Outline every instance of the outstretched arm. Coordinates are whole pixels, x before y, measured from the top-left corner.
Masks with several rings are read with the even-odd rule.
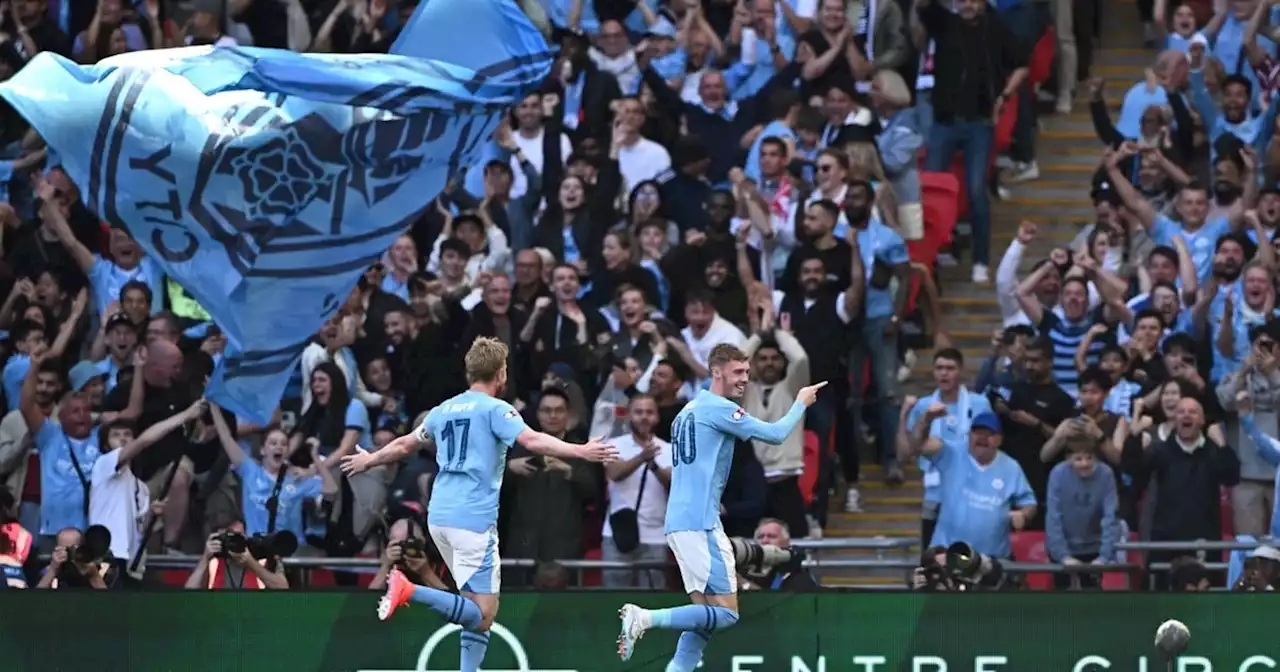
[[[569,443],[545,433],[526,428],[517,436],[517,442],[532,452],[536,454],[566,459],[580,458],[580,450],[581,446]]]
[[[359,473],[374,467],[397,462],[409,456],[433,442],[431,438],[422,436],[417,430],[391,441],[382,448],[372,453],[359,446],[355,446],[355,453],[340,458],[342,470],[349,474]]]
[[[758,440],[771,445],[779,445],[791,434],[795,427],[803,417],[805,407],[803,403],[798,400],[792,404],[787,414],[775,422],[764,422],[744,412],[739,412],[740,418],[736,420],[730,417],[729,424],[739,424],[741,434],[734,432],[740,438]]]
[[[516,441],[533,453],[563,459],[579,459],[600,462],[608,462],[616,455],[611,446],[602,445],[598,440],[593,440],[585,444],[575,444],[567,442],[545,433],[526,428],[516,437]]]
[[[805,409],[814,403],[818,391],[827,385],[827,380],[800,389],[794,402],[786,415],[775,422],[764,422],[752,416],[739,407],[726,414],[713,413],[711,423],[717,430],[727,433],[742,441],[757,440],[773,445],[779,445],[790,435],[803,416]]]

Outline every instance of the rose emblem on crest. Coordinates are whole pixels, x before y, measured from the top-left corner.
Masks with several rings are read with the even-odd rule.
[[[229,165],[230,171],[240,183],[249,218],[254,220],[291,219],[317,198],[328,198],[333,186],[333,177],[323,162],[311,150],[296,128],[289,125],[260,145],[248,149],[230,158]]]

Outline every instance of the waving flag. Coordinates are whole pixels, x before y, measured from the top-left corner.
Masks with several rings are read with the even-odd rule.
[[[57,152],[88,206],[113,226],[126,228],[154,260],[206,309],[227,336],[229,347],[209,386],[210,398],[243,416],[266,422],[272,413],[308,339],[336,312],[364,270],[418,217],[459,167],[467,165],[503,115],[548,75],[554,55],[530,21],[511,0],[423,0],[388,55],[304,55],[282,50],[200,47],[125,54],[86,68],[44,52],[0,87],[0,92]]]

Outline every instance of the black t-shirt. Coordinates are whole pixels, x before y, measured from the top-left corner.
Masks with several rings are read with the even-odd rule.
[[[219,440],[215,434],[211,439],[203,442],[188,441],[187,445],[186,454],[192,461],[195,473],[202,474],[208,471],[222,454],[222,448]],[[233,414],[230,426],[235,427]],[[181,434],[181,430],[175,430],[175,434]]]
[[[845,89],[850,88],[848,83],[854,81],[854,73],[846,55],[842,53],[836,57],[822,75],[808,82],[805,92],[808,96],[818,95],[823,97],[833,87]],[[811,46],[815,57],[820,57],[831,48],[831,44],[819,28],[813,28],[800,37],[800,41]]]
[[[833,246],[827,249],[820,249],[810,244],[805,244],[793,251],[789,258],[779,288],[786,293],[798,290],[799,272],[804,260],[814,257],[822,259],[826,272],[826,279],[822,286],[823,290],[836,294],[845,291],[851,283],[852,255],[852,247],[844,240],[836,238]]]
[[[1053,465],[1042,462],[1040,453],[1048,438],[1040,427],[1028,427],[1005,417],[1002,422],[1006,433],[1001,448],[1017,460],[1035,494],[1037,501],[1043,504],[1046,500],[1048,474]],[[1071,396],[1055,383],[1035,384],[1027,382],[1017,382],[1010,386],[1009,398],[1006,403],[1010,411],[1024,411],[1053,428],[1075,414],[1075,403]]]
[[[188,408],[194,401],[187,386],[176,383],[168,388],[158,388],[144,382],[144,398],[142,411],[135,425],[135,436],[140,435],[151,427]],[[188,442],[183,430],[177,429],[163,437],[132,460],[132,468],[135,475],[142,480],[148,480],[163,468],[188,452]],[[103,410],[120,412],[128,406],[133,370],[129,369],[128,381],[123,371],[117,386],[103,400]]]
[[[288,17],[285,5],[279,0],[253,0],[241,14],[231,17],[237,21],[243,23],[249,30],[252,35],[255,47],[288,49]]]
[[[49,20],[44,20],[27,30],[39,51],[49,51],[68,58],[72,56],[72,39]],[[15,42],[15,46],[20,52],[24,50],[23,43],[19,40]],[[32,54],[22,54],[29,59],[35,55]]]
[[[668,406],[659,406],[659,420],[657,425],[653,429],[654,435],[658,438],[667,442],[671,442],[671,427],[676,417],[686,404],[685,400],[678,400],[677,402]]]

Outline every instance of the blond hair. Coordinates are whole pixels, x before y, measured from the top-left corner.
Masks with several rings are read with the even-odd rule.
[[[872,143],[860,142],[854,142],[845,144],[843,149],[849,160],[851,177],[855,179],[875,180],[882,183],[888,182],[876,145]]]
[[[468,381],[472,383],[486,383],[495,381],[501,372],[506,368],[509,352],[507,345],[497,338],[479,337],[471,345],[465,356],[465,368]]]
[[[722,343],[713,347],[708,356],[708,369],[721,367],[731,362],[748,361],[749,359],[745,352],[732,344]]]
[[[878,81],[881,94],[885,100],[896,109],[903,109],[911,106],[912,95],[901,75],[894,70],[880,70],[873,76],[873,81]]]

